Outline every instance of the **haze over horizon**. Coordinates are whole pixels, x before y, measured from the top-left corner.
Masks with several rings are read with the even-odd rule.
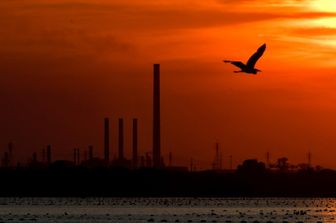
[[[223,151],[224,168],[229,166],[229,155],[233,156],[235,165],[248,158],[265,159],[265,153],[270,151],[272,160],[286,155],[292,163],[307,162],[306,154],[310,151],[313,155],[313,163],[336,169],[336,63],[336,6],[333,0],[212,0],[208,1],[198,0],[160,0],[156,1],[144,0],[123,1],[91,0],[13,0],[0,2],[0,109],[0,151],[5,150],[8,142],[13,140],[18,159],[25,160],[35,151],[40,152],[45,145],[52,144],[56,158],[71,158],[74,146],[85,150],[88,145],[94,145],[96,154],[102,156],[103,148],[103,117],[109,117],[111,121],[111,155],[117,154],[117,118],[125,118],[126,142],[126,156],[130,157],[131,118],[139,118],[139,149],[141,154],[151,150],[152,124],[152,64],[161,63],[161,81],[162,153],[166,157],[171,150],[174,155],[174,163],[187,166],[191,157],[197,161],[200,167],[209,167],[214,157],[215,141],[219,142]],[[222,63],[222,59],[245,60],[263,43],[267,43],[267,50],[256,66],[263,71],[257,75],[233,74],[233,67]]]

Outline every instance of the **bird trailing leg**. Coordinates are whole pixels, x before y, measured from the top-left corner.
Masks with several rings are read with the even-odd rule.
[[[241,73],[243,71],[234,71],[234,73]]]

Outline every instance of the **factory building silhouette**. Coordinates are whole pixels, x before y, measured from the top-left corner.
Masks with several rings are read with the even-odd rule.
[[[117,142],[111,143],[110,139],[111,133],[111,127],[113,123],[109,117],[105,117],[103,121],[103,158],[100,158],[94,155],[94,149],[93,145],[89,145],[86,149],[81,149],[77,147],[73,148],[72,159],[66,160],[57,160],[53,158],[52,145],[48,145],[42,149],[42,158],[38,161],[38,156],[36,152],[33,153],[30,160],[30,164],[34,166],[45,167],[51,166],[56,164],[59,165],[63,164],[76,166],[78,165],[82,165],[90,167],[111,167],[115,166],[133,169],[146,167],[147,168],[174,168],[172,164],[172,154],[170,151],[168,160],[169,165],[165,166],[161,151],[161,131],[160,98],[160,64],[153,64],[153,93],[152,98],[153,102],[152,106],[152,146],[151,151],[144,152],[143,155],[139,154],[139,142],[138,133],[139,123],[138,118],[134,117],[131,121],[131,125],[127,125],[128,121],[121,117],[118,120]],[[8,150],[4,152],[2,160],[2,167],[15,167],[13,160],[13,143],[11,142],[8,146]],[[132,138],[131,141],[131,156],[128,160],[125,155],[125,130],[127,131],[128,127],[131,127]],[[175,167],[177,169],[187,170],[187,167]],[[110,156],[114,153],[118,155],[115,158]],[[110,145],[118,143],[116,147]]]
[[[116,159],[111,162],[111,165],[115,165],[120,166],[131,168],[145,167],[149,167],[160,168],[164,166],[163,160],[161,156],[161,152],[160,117],[160,64],[154,64],[153,67],[153,140],[151,156],[150,157],[150,153],[146,153],[145,157],[139,157],[138,150],[138,119],[133,117],[132,124],[132,155],[130,160],[125,159],[124,136],[124,123],[125,123],[123,118],[118,118],[118,155]],[[104,159],[108,164],[110,161],[110,127],[109,118],[106,117],[104,120]],[[142,160],[139,166],[139,158]]]
[[[154,64],[153,67],[153,137],[152,152],[150,153],[147,152],[144,156],[139,157],[138,150],[138,119],[133,117],[132,122],[132,139],[131,148],[132,154],[130,160],[126,159],[125,154],[124,134],[125,128],[125,122],[123,118],[118,118],[118,141],[117,156],[115,160],[110,160],[110,119],[107,117],[104,118],[104,157],[105,165],[120,166],[129,168],[150,167],[158,168],[165,167],[161,155],[160,115],[160,64]],[[93,160],[93,149],[92,146],[89,150],[89,160]]]
[[[112,165],[121,166],[131,168],[145,167],[149,167],[160,168],[164,166],[161,155],[160,115],[160,64],[154,64],[153,67],[153,140],[151,156],[150,157],[150,153],[146,153],[145,158],[141,157],[142,161],[144,158],[147,162],[141,162],[140,166],[138,162],[139,158],[138,153],[138,119],[133,117],[132,124],[132,153],[131,160],[127,160],[125,157],[124,138],[124,119],[119,117],[118,122],[118,154],[117,159],[111,162]],[[105,117],[105,128],[104,138],[105,146],[104,144],[105,160],[109,162],[109,136],[110,138],[109,130],[109,119]]]

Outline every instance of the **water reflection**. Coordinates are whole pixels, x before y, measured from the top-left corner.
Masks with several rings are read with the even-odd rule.
[[[218,198],[85,198],[0,198],[0,221],[7,222],[28,222],[32,221],[37,222],[89,222],[91,223],[98,222],[102,223],[107,222],[168,222],[223,222],[227,223],[232,222],[282,222],[335,222],[336,216],[336,199],[296,198],[266,198],[241,199],[233,198],[228,199]]]

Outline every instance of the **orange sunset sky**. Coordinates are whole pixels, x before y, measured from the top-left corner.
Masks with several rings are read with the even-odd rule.
[[[258,158],[265,161],[265,152],[270,151],[272,161],[281,156],[287,156],[292,163],[306,162],[308,150],[313,153],[313,163],[336,169],[336,2],[332,0],[131,0],[1,0],[0,5],[0,146],[3,152],[8,142],[12,140],[15,144],[15,152],[18,160],[26,161],[33,151],[41,152],[42,148],[49,143],[53,145],[55,159],[71,159],[74,146],[85,150],[89,144],[95,145],[95,155],[102,155],[103,133],[103,117],[111,118],[111,154],[117,154],[117,118],[125,117],[126,142],[126,155],[130,158],[131,119],[136,116],[139,120],[139,148],[141,153],[151,150],[152,118],[152,63],[161,63],[162,154],[166,157],[169,151],[173,151],[175,164],[188,165],[191,157],[196,160],[199,168],[208,168],[214,157],[215,141],[222,144],[224,167],[228,168],[228,157],[232,154],[235,165],[248,158]],[[267,50],[256,66],[263,71],[258,75],[233,74],[234,66],[222,63],[222,59],[245,60],[263,43],[267,43]]]

